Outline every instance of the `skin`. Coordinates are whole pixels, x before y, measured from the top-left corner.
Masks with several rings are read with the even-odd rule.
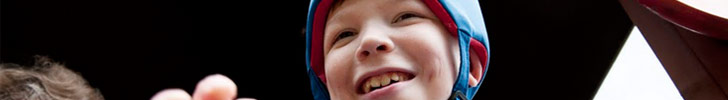
[[[206,77],[199,82],[196,87],[193,95],[188,94],[188,93],[181,89],[166,89],[159,92],[152,97],[151,100],[231,100],[235,99],[237,92],[237,88],[234,82],[226,76],[218,74],[214,74]],[[236,100],[255,100],[250,98],[239,98]]]
[[[436,16],[421,2],[417,0],[346,0],[331,11],[327,20],[324,36],[324,46],[326,82],[332,100],[379,99],[432,100],[442,100],[449,97],[459,66],[459,50],[457,40],[447,32]],[[207,77],[198,83],[192,96],[180,89],[168,89],[161,91],[154,96],[151,100],[235,100],[237,87],[234,82],[225,76],[217,74]],[[358,80],[364,78],[363,74],[381,71],[381,69],[398,69],[412,72],[415,77],[410,80],[399,83],[398,89],[393,89],[385,95],[373,97],[357,92],[360,87],[356,84]],[[471,56],[471,65],[468,83],[471,87],[477,85],[482,76],[482,68],[472,66],[481,66],[478,57]],[[469,54],[476,54],[471,50]]]
[[[328,89],[333,100],[375,99],[358,92],[361,87],[357,86],[357,82],[364,74],[387,68],[402,69],[412,71],[415,77],[397,90],[385,96],[376,97],[376,99],[391,99],[424,100],[428,99],[439,100],[445,99],[449,96],[457,75],[459,56],[457,40],[449,34],[439,20],[427,7],[424,3],[416,0],[347,0],[330,12],[325,31],[324,39],[325,69]]]

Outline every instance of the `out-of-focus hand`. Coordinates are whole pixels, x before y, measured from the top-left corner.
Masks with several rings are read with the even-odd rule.
[[[232,80],[225,76],[220,74],[215,74],[206,77],[198,83],[192,96],[191,97],[188,93],[181,89],[166,89],[159,92],[152,97],[151,100],[233,100],[236,96],[237,92],[237,88],[235,84]],[[255,99],[244,98],[240,98],[236,100],[253,100]]]

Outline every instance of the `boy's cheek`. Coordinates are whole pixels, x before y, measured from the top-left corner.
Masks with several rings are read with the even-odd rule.
[[[346,84],[354,84],[352,83],[354,82],[350,81],[353,77],[352,70],[353,67],[351,67],[353,62],[352,52],[347,53],[346,50],[350,50],[346,48],[338,48],[340,49],[335,49],[325,56],[325,69],[327,81],[327,86],[332,92],[335,91],[343,92],[342,90],[350,88],[354,89],[348,85]]]

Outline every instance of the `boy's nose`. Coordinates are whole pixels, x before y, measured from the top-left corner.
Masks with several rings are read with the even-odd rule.
[[[395,47],[391,41],[385,37],[384,37],[367,36],[362,38],[362,41],[360,46],[356,52],[357,52],[357,59],[361,61],[366,59],[370,57],[371,56],[378,55],[386,53],[391,52],[394,48]]]

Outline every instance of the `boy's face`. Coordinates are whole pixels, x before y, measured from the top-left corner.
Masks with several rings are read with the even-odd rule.
[[[324,39],[325,70],[327,81],[327,85],[331,98],[336,100],[365,99],[405,99],[418,100],[431,99],[440,100],[445,99],[449,96],[457,75],[459,56],[457,40],[448,33],[439,20],[427,7],[424,3],[417,0],[347,0],[332,10],[329,14],[326,25]]]

